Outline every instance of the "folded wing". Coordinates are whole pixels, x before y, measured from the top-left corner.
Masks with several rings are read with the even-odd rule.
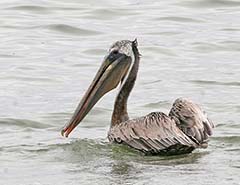
[[[188,136],[200,147],[207,147],[208,137],[212,135],[212,130],[214,126],[211,120],[209,120],[207,116],[201,109],[196,103],[195,105],[192,101],[182,98],[180,98],[175,101],[171,110],[170,111],[169,115],[175,122],[178,127]]]
[[[111,128],[108,135],[108,139],[112,142],[114,142],[126,144],[138,150],[142,151],[146,153],[155,154],[168,154],[166,155],[188,153],[192,151],[193,149],[197,147],[196,143],[181,131],[178,127],[173,119],[163,113],[159,112],[154,112],[143,117],[131,120],[126,121],[115,126]]]

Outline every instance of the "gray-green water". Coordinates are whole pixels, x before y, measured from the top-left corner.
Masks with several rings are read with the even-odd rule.
[[[162,1],[142,0],[104,1],[92,0],[85,1],[79,0],[1,0],[0,5],[0,158],[0,185],[38,185],[113,184],[167,184],[190,185],[240,184],[240,1],[226,0],[168,0]],[[59,131],[69,119],[96,72],[108,48],[115,40],[138,38],[140,51],[142,55],[138,80],[129,102],[129,112],[132,117],[142,116],[152,111],[162,111],[167,113],[176,97],[188,97],[201,104],[215,123],[216,127],[208,149],[195,151],[193,154],[175,157],[157,157],[143,156],[124,147],[107,144],[106,136],[109,126],[115,91],[104,97],[68,139],[61,137]]]

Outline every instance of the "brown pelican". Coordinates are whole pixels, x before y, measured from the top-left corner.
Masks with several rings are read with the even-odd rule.
[[[143,117],[133,119],[129,119],[127,108],[127,100],[136,80],[140,58],[140,54],[137,47],[137,40],[131,41],[125,40],[115,42],[110,48],[109,51],[89,88],[82,99],[69,123],[65,126],[61,132],[63,136],[67,137],[70,133],[83,119],[100,98],[105,94],[116,87],[120,84],[120,89],[116,98],[112,115],[111,124],[108,134],[109,141],[115,143],[122,143],[145,153],[154,154],[160,154],[167,155],[189,153],[198,148],[206,148],[208,144],[208,139],[212,132],[213,124],[207,117],[198,105],[189,100],[182,98],[177,99],[174,103],[168,115],[161,112],[153,112]]]

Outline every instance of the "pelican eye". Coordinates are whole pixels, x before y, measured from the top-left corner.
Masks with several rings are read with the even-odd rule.
[[[115,55],[119,53],[119,51],[118,50],[114,50],[111,52]]]

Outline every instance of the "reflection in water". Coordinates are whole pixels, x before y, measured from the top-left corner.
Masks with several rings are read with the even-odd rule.
[[[129,148],[128,150],[122,150],[123,147],[119,148],[118,152],[119,151],[121,150],[121,152],[119,152],[115,155],[113,155],[113,156],[115,160],[126,161],[149,165],[149,164],[154,165],[172,165],[191,164],[197,163],[199,162],[197,161],[209,153],[207,152],[200,152],[199,154],[199,151],[189,154],[180,155],[176,156],[153,156],[145,155],[139,152],[133,150]]]
[[[115,184],[126,184],[132,182],[136,183],[140,181],[148,181],[148,182],[158,174],[159,177],[165,176],[166,180],[158,180],[163,182],[167,181],[169,175],[171,176],[172,173],[182,173],[186,174],[191,175],[202,173],[204,169],[195,169],[194,165],[197,166],[203,158],[207,158],[208,152],[204,152],[200,153],[196,152],[191,154],[186,155],[172,156],[164,156],[166,157],[158,156],[146,156],[142,154],[137,152],[133,152],[131,148],[125,147],[119,147],[113,146],[112,157],[113,160],[111,164],[111,171],[110,173],[112,177]]]
[[[131,180],[137,181],[137,179],[138,179],[136,175],[133,174],[137,173],[137,169],[132,166],[132,165],[127,163],[123,161],[121,163],[120,161],[118,162],[113,164],[112,166],[111,175],[115,184],[126,184],[131,182]]]
[[[111,173],[115,175],[126,176],[128,176],[129,172],[130,174],[131,168],[133,168],[132,165],[128,164],[124,162],[120,162],[116,164],[113,164]]]

